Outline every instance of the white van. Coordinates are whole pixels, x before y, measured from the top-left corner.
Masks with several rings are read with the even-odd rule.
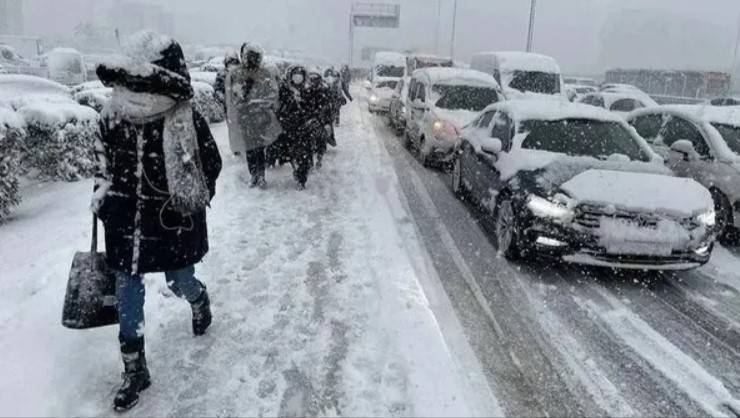
[[[406,76],[406,58],[403,54],[395,52],[387,52],[377,52],[374,59],[370,80],[374,83],[378,79],[400,79]]]
[[[64,85],[71,86],[77,85],[87,81],[87,72],[83,55],[77,50],[70,48],[56,48],[47,54],[47,63],[48,77],[52,80]]]
[[[520,52],[486,52],[473,55],[471,62],[471,69],[477,70],[492,75],[500,85],[508,99],[525,97],[535,93],[540,99],[544,96],[552,96],[563,99],[561,72],[556,60],[551,57],[539,54]]]

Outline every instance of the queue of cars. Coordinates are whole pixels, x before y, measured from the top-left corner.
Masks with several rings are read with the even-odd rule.
[[[510,259],[541,255],[572,263],[623,269],[658,270],[684,270],[698,267],[709,261],[717,238],[724,245],[737,245],[740,232],[740,107],[661,106],[641,90],[628,85],[587,86],[590,90],[571,104],[556,62],[548,57],[522,53],[485,53],[476,55],[469,69],[453,68],[430,68],[418,70],[398,80],[387,110],[389,124],[424,165],[443,163],[452,168],[452,188],[455,194],[482,210],[493,219],[495,240],[501,254]]]

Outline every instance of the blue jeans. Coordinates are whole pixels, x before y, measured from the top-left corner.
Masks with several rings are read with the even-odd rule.
[[[116,271],[116,292],[119,315],[119,339],[122,344],[135,344],[143,336],[145,288],[143,281],[143,276]],[[165,272],[166,281],[167,285],[174,294],[192,303],[200,297],[204,288],[203,284],[195,278],[195,270],[193,265],[180,270]]]

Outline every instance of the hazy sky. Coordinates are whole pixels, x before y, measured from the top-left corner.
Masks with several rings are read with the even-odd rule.
[[[726,70],[732,65],[732,51],[740,21],[740,0],[539,0],[535,41],[537,51],[557,57],[566,72],[602,71],[606,67],[621,65],[626,67],[656,66]],[[238,43],[244,40],[256,40],[270,47],[299,49],[337,61],[346,61],[348,46],[348,14],[352,0],[139,0],[159,3],[176,15],[176,30],[187,42],[210,43]],[[456,57],[466,61],[473,53],[484,50],[522,49],[525,45],[529,7],[529,0],[459,0]],[[357,32],[356,47],[373,46],[436,52],[439,38],[439,53],[449,55],[453,0],[389,0],[384,1],[401,3],[401,28],[395,31],[362,30]],[[70,30],[78,20],[92,20],[97,12],[89,0],[28,0],[27,29],[44,34],[59,34]],[[437,37],[437,4],[441,5],[441,32]],[[95,0],[98,9],[106,1]]]

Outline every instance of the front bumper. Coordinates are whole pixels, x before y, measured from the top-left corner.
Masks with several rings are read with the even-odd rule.
[[[687,248],[673,249],[669,255],[639,254],[636,250],[634,254],[619,254],[611,253],[601,245],[593,230],[561,224],[533,217],[531,225],[524,230],[522,239],[529,250],[541,255],[569,263],[619,269],[672,271],[693,269],[702,266],[710,260],[714,241],[713,237],[709,235],[691,244]]]
[[[388,112],[390,109],[390,100],[385,99],[381,99],[377,101],[368,101],[368,106],[371,111],[384,112]]]
[[[459,141],[433,138],[427,145],[427,151],[428,159],[436,162],[445,163],[451,162],[455,159],[456,151],[458,147]]]

